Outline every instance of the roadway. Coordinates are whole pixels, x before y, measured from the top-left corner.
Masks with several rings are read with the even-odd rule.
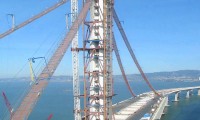
[[[156,95],[152,92],[147,92],[139,95],[135,98],[130,98],[126,100],[125,100],[113,105],[113,108],[115,120],[138,120],[142,118],[144,114],[150,111],[151,111],[153,105],[161,101],[161,97],[160,97]],[[164,99],[164,97],[174,93],[178,93],[182,91],[190,91],[196,89],[198,89],[198,94],[200,91],[200,86],[195,86],[197,87],[192,87],[178,88],[174,88],[168,89],[158,90],[158,92]]]

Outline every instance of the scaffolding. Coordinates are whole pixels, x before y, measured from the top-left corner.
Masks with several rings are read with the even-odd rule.
[[[84,23],[87,27],[88,31],[86,34],[86,38],[84,42],[82,50],[83,50],[84,58],[84,119],[87,120],[112,120],[112,98],[113,94],[112,75],[112,23],[112,4],[113,6],[112,0],[93,0],[90,9],[90,21]]]
[[[72,51],[72,62],[73,78],[73,87],[74,103],[74,119],[77,120],[81,120],[80,107],[80,96],[79,98],[80,93],[80,89],[79,74],[79,66],[78,51]],[[78,0],[71,0],[71,19],[72,25],[73,23],[77,17],[78,15]],[[78,48],[78,30],[77,33],[72,41],[72,49],[74,49]]]

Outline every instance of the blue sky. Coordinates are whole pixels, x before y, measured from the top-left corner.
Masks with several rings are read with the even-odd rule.
[[[145,72],[173,71],[178,70],[189,69],[200,70],[200,56],[199,52],[200,46],[200,1],[198,0],[115,0],[115,8],[121,21],[125,21],[123,25],[132,47],[142,67]],[[31,57],[44,56],[52,44],[53,43],[60,40],[61,36],[65,34],[65,14],[70,12],[70,3],[68,3],[25,27],[6,37],[0,40],[0,77],[13,77],[23,66],[24,68],[18,76],[28,76],[29,74],[27,59]],[[16,20],[16,24],[18,24],[38,13],[48,7],[58,2],[54,0],[50,1],[44,0],[18,0],[17,2],[14,0],[1,0],[0,9],[0,34],[11,27],[11,19],[5,15],[11,13],[15,14]],[[114,30],[120,52],[127,74],[138,73],[138,72],[126,48],[115,25]],[[69,75],[72,73],[71,66],[71,53],[69,49],[55,74],[58,75]],[[121,74],[114,56],[114,58],[114,74]],[[82,40],[80,31],[80,33],[80,47]],[[80,59],[82,59],[82,54],[80,54]],[[80,60],[80,64],[82,65],[82,60]],[[82,67],[80,71],[82,75]]]

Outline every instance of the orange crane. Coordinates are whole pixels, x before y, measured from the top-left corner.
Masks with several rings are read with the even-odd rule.
[[[31,88],[27,93],[20,105],[14,113],[12,119],[13,120],[22,120],[27,119],[32,110],[37,102],[37,101],[43,90],[47,85],[49,81],[49,80],[55,71],[60,62],[71,43],[78,30],[78,29],[84,20],[91,5],[91,0],[86,0],[84,6],[81,11],[80,13],[72,25],[69,31],[66,35],[65,37],[49,61],[47,65],[43,70],[41,74],[39,75],[37,80],[38,82],[38,84],[33,84],[31,87]]]
[[[38,14],[25,21],[18,25],[13,27],[7,31],[1,34],[0,35],[0,39],[8,35],[21,28],[34,21],[43,16],[59,7],[68,1],[69,0],[61,0],[60,2],[50,7]]]
[[[8,108],[10,115],[10,119],[12,119],[13,111],[13,109],[5,93],[3,92],[2,91],[2,95],[4,99],[7,109]]]
[[[136,65],[136,66],[138,69],[143,78],[149,87],[156,95],[160,96],[153,87],[147,78],[142,69],[133,51],[127,37],[121,24],[118,17],[116,12],[114,8],[113,9],[113,17],[115,21],[115,23],[116,23],[119,30],[125,43],[132,58]]]

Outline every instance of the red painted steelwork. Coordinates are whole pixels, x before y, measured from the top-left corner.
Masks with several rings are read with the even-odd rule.
[[[83,8],[67,34],[63,41],[57,49],[51,58],[47,65],[43,70],[41,74],[39,75],[38,80],[38,85],[34,84],[27,94],[24,98],[20,105],[14,114],[12,120],[20,120],[27,119],[32,110],[37,102],[38,99],[44,88],[45,88],[49,81],[49,78],[52,76],[68,48],[77,32],[78,29],[84,20],[91,5],[91,0],[87,0]]]
[[[3,92],[2,91],[2,95],[4,99],[6,105],[10,113],[10,119],[12,119],[12,113],[13,115],[12,111],[12,108],[10,103],[6,96],[7,95]]]
[[[50,114],[47,120],[51,120],[51,119],[53,116],[53,114]]]
[[[129,91],[133,97],[137,97],[136,96],[132,90],[129,83],[124,70],[120,56],[119,51],[118,53],[118,48],[116,43],[114,35],[113,36],[113,44],[116,57],[121,71],[122,75],[127,86]]]
[[[140,66],[138,61],[131,47],[127,37],[121,24],[118,17],[116,12],[114,8],[113,9],[113,17],[121,34],[124,41],[133,60],[135,63],[140,73],[145,81],[149,87],[156,95],[160,96],[153,87],[147,78],[142,69],[141,66]]]
[[[34,16],[22,23],[18,25],[13,28],[12,28],[5,32],[1,34],[0,35],[0,39],[8,35],[21,28],[32,22],[41,17],[54,10],[68,1],[69,0],[61,0],[60,2],[52,6],[38,14]]]

